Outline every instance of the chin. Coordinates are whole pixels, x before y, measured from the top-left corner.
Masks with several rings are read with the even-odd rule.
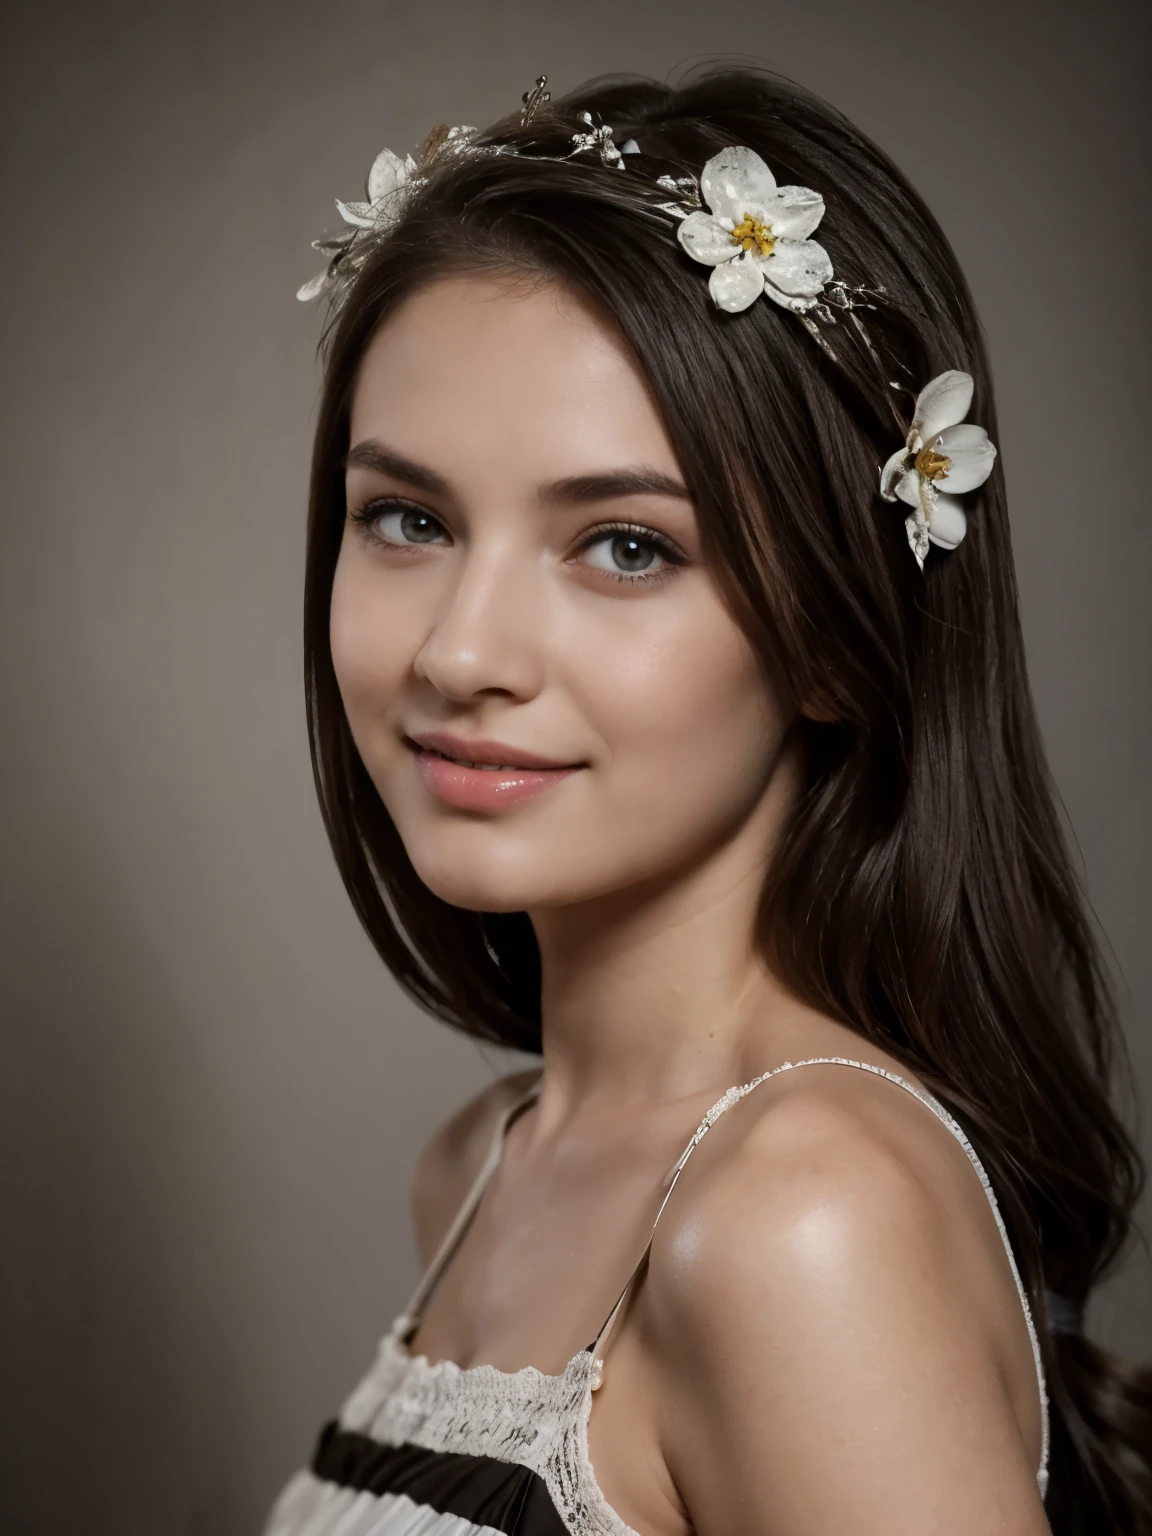
[[[554,849],[540,847],[534,838],[527,847],[519,838],[511,848],[501,836],[492,837],[492,828],[461,827],[450,830],[442,827],[435,836],[402,836],[416,874],[437,897],[454,906],[484,912],[516,912],[580,899],[564,876],[564,861]]]
[[[538,826],[532,830],[482,823],[450,825],[397,826],[414,869],[426,886],[442,900],[456,907],[492,913],[533,911],[580,905],[626,888],[665,871],[667,850],[623,838],[590,838],[585,831],[573,839],[567,827],[554,836],[543,836]]]
[[[432,893],[450,905],[474,911],[497,913],[525,911],[542,904],[540,888],[530,882],[493,879],[491,872],[460,867],[445,868],[438,866],[430,870],[415,864],[417,873]]]

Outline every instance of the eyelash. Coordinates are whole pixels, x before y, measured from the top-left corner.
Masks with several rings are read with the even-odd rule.
[[[617,537],[629,537],[653,547],[666,563],[662,569],[652,573],[637,572],[633,573],[614,571],[597,568],[597,574],[614,581],[630,584],[658,585],[671,578],[675,570],[687,563],[686,557],[672,541],[657,531],[644,525],[624,522],[611,522],[598,525],[583,535],[574,553],[578,555],[606,539]]]
[[[381,538],[374,530],[373,525],[378,517],[387,512],[410,510],[439,522],[435,515],[416,503],[401,497],[375,498],[361,507],[348,507],[348,516],[368,543],[392,549],[410,547],[415,549],[418,545],[406,546]]]
[[[605,539],[616,537],[630,537],[652,546],[666,563],[661,569],[653,573],[612,571],[597,567],[597,574],[616,582],[656,586],[671,578],[675,570],[687,563],[687,557],[668,537],[645,525],[625,522],[610,522],[597,525],[584,534],[569,561]],[[434,514],[418,504],[401,497],[375,498],[364,506],[349,509],[349,517],[363,537],[373,545],[390,549],[419,548],[419,545],[406,546],[382,539],[373,530],[373,523],[382,513],[409,509],[439,521]]]

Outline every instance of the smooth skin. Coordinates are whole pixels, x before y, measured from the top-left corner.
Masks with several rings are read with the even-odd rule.
[[[365,356],[353,402],[347,519],[331,603],[332,653],[353,737],[420,877],[449,903],[530,914],[543,956],[544,1070],[539,1100],[511,1125],[501,1165],[412,1345],[430,1358],[556,1372],[594,1336],[647,1241],[665,1177],[703,1114],[724,1090],[786,1060],[841,1054],[899,1071],[899,1064],[788,994],[751,941],[759,889],[798,784],[794,724],[802,707],[764,673],[708,569],[680,468],[636,363],[612,327],[584,298],[555,284],[489,276],[441,278],[412,297],[387,321]],[[588,1428],[592,1467],[608,1501],[641,1536],[989,1536],[1047,1531],[1034,1477],[1040,1454],[1040,1406],[1027,1329],[991,1212],[963,1150],[918,1102],[881,1078],[843,1068],[813,1067],[772,1079],[726,1114],[695,1152],[657,1229],[650,1265],[611,1346]],[[577,769],[545,793],[489,814],[451,809],[424,787],[410,738],[431,731],[501,742]],[[454,1117],[422,1154],[413,1196],[420,1247],[428,1259],[484,1157],[496,1120],[531,1078],[503,1079]]]

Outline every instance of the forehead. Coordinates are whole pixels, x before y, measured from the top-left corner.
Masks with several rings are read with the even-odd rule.
[[[556,283],[485,277],[451,277],[434,282],[404,302],[373,338],[362,363],[353,400],[351,441],[377,436],[403,453],[446,472],[486,469],[537,481],[640,461],[674,473],[675,458],[639,367],[611,323],[579,294]]]

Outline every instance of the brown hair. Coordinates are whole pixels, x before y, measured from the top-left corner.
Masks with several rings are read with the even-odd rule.
[[[962,1119],[994,1180],[1040,1326],[1053,1410],[1052,1480],[1047,1507],[1055,1532],[1152,1532],[1152,1373],[1125,1364],[1085,1339],[1045,1328],[1044,1287],[1081,1304],[1126,1242],[1142,1173],[1109,1095],[1120,1046],[1109,991],[1062,836],[1028,686],[1001,470],[969,499],[969,538],[952,554],[933,550],[921,575],[906,543],[902,513],[877,497],[877,467],[901,441],[915,390],[947,368],[965,369],[976,381],[972,417],[997,437],[988,361],[969,292],[939,225],[891,162],[828,104],[765,72],[727,69],[704,72],[676,88],[636,78],[596,83],[555,104],[527,127],[510,118],[483,138],[533,155],[439,155],[395,228],[365,262],[330,333],[312,473],[305,622],[307,702],[317,789],[338,865],[360,919],[391,971],[421,1007],[470,1035],[539,1050],[540,963],[527,917],[470,912],[442,902],[419,881],[350,737],[331,661],[327,613],[345,514],[343,475],[351,398],[363,352],[386,316],[421,285],[454,270],[496,268],[544,275],[579,287],[621,331],[646,375],[694,500],[707,548],[741,625],[801,697],[823,699],[833,724],[806,723],[805,789],[765,882],[760,918],[763,947],[793,992],[908,1063]],[[819,189],[829,210],[818,232],[840,279],[882,292],[865,316],[867,343],[848,315],[824,330],[831,357],[793,316],[764,299],[734,317],[711,306],[702,269],[679,250],[654,177],[690,173],[726,144],[752,146],[784,182]],[[586,109],[640,145],[624,171],[564,155]]]

